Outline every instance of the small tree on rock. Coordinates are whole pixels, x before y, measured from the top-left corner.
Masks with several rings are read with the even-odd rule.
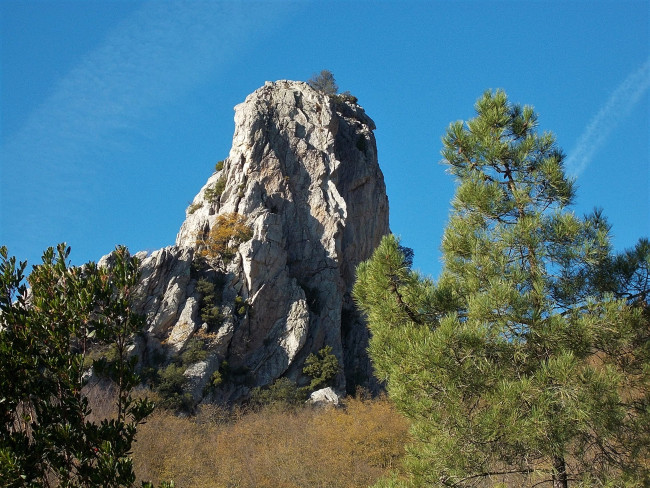
[[[328,95],[335,95],[338,91],[338,87],[336,83],[335,79],[331,71],[327,70],[322,70],[321,72],[312,76],[307,82],[311,87]]]
[[[251,229],[246,223],[246,217],[235,212],[223,214],[218,216],[214,225],[206,237],[199,237],[196,242],[199,255],[208,259],[219,260],[224,264],[228,263],[234,258],[237,247],[242,243],[250,239],[253,234]]]

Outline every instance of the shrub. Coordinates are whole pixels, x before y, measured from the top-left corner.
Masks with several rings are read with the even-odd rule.
[[[300,388],[292,381],[288,378],[279,378],[273,382],[269,387],[258,387],[253,389],[251,393],[250,405],[256,408],[272,405],[277,407],[288,408],[296,407],[306,401],[307,397],[306,391]]]
[[[81,487],[108,486],[130,486],[135,478],[130,454],[136,431],[153,409],[153,404],[145,399],[136,399],[132,393],[139,381],[128,353],[133,335],[141,328],[144,321],[131,307],[131,298],[139,281],[139,264],[124,247],[117,247],[112,255],[110,267],[100,267],[91,262],[80,268],[67,265],[70,250],[64,243],[44,251],[42,264],[34,266],[28,278],[24,274],[27,264],[9,256],[7,247],[0,247],[0,487],[70,486]],[[106,413],[111,419],[94,420],[92,416],[83,373],[86,347],[97,340],[108,346],[112,361],[99,357],[94,363],[102,362],[107,378],[102,383],[111,385]]]
[[[201,320],[208,325],[209,330],[219,327],[223,321],[223,316],[219,306],[221,303],[222,298],[221,293],[221,284],[218,285],[202,278],[197,281],[196,289],[201,295],[200,306]],[[221,275],[218,276],[220,279]]]
[[[190,215],[203,206],[203,203],[201,202],[197,202],[199,203],[194,203],[189,206],[187,210],[187,213]]]
[[[224,160],[220,160],[222,161],[217,162],[215,166],[215,169],[217,172],[222,170],[224,165]]]
[[[210,386],[215,387],[217,387],[224,383],[224,379],[222,373],[218,370],[212,373],[210,381]]]
[[[210,203],[215,203],[218,201],[225,189],[226,183],[226,179],[224,175],[217,180],[215,184],[207,188],[204,193],[205,199]]]
[[[247,300],[246,300],[242,297],[238,295],[238,296],[235,297],[235,312],[236,316],[242,317],[245,316],[248,311],[249,311],[250,305]]]
[[[237,213],[227,213],[217,217],[216,222],[206,238],[198,238],[196,242],[199,248],[198,255],[212,259],[219,259],[226,265],[235,255],[235,250],[239,244],[248,240],[252,237],[252,230],[246,223],[246,217]]]
[[[203,278],[202,278],[197,281],[196,290],[201,294],[204,299],[209,297],[212,298],[214,297],[215,289],[215,284]]]
[[[194,338],[189,339],[183,349],[183,351],[180,356],[181,364],[185,366],[204,360],[207,356],[207,352],[205,349],[205,345],[204,341],[196,337],[192,337]]]
[[[330,95],[330,100],[338,105],[347,103],[356,104],[358,103],[358,98],[354,96],[348,91],[341,94],[334,94]]]
[[[201,320],[206,323],[209,329],[212,330],[218,327],[222,324],[223,320],[223,316],[219,307],[215,305],[207,306],[201,309]]]
[[[336,377],[339,373],[341,369],[340,363],[332,351],[332,347],[328,345],[318,351],[318,354],[310,354],[306,360],[302,372],[312,378],[309,387],[311,391],[332,385]]]
[[[205,343],[201,338],[193,337],[187,342],[182,351],[174,360],[174,361],[163,368],[148,368],[145,372],[148,382],[159,397],[157,404],[164,408],[188,412],[194,407],[194,401],[192,395],[184,391],[187,383],[187,378],[184,374],[188,366],[195,363],[206,359],[207,355],[205,348]]]
[[[164,408],[182,411],[189,411],[194,405],[192,396],[184,391],[184,387],[186,383],[187,379],[183,374],[186,369],[185,365],[173,363],[158,371],[156,381],[155,390],[160,396],[160,400],[159,405]]]

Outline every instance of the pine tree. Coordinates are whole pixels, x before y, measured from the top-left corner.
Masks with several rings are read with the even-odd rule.
[[[443,241],[444,269],[436,285],[411,271],[397,240],[388,235],[370,260],[360,265],[354,292],[358,303],[367,314],[372,335],[369,351],[379,376],[399,409],[411,419],[413,443],[408,450],[405,484],[416,486],[533,486],[548,483],[557,488],[618,483],[641,487],[646,475],[640,467],[645,454],[625,448],[623,430],[631,440],[631,411],[622,392],[626,372],[609,359],[616,353],[610,346],[630,347],[641,320],[640,310],[594,286],[595,277],[610,258],[609,227],[600,212],[580,219],[568,210],[574,196],[573,183],[564,176],[562,155],[551,134],[536,132],[537,118],[532,108],[510,104],[503,91],[487,92],[476,103],[477,116],[469,121],[452,123],[443,139],[443,161],[458,183]]]
[[[331,71],[327,70],[321,70],[321,72],[313,75],[307,82],[311,87],[328,95],[336,95],[338,92],[338,86],[333,75]]]

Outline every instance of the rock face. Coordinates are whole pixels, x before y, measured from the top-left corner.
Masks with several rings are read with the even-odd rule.
[[[350,298],[356,265],[369,257],[383,235],[388,234],[388,204],[383,177],[377,161],[373,122],[353,100],[331,99],[302,82],[282,81],[267,83],[235,107],[235,132],[230,153],[194,199],[174,245],[143,257],[139,309],[148,316],[148,330],[138,348],[143,358],[169,358],[184,352],[193,339],[200,340],[204,353],[186,368],[187,388],[196,401],[205,398],[223,402],[244,397],[252,387],[267,385],[283,375],[303,384],[309,380],[300,373],[307,356],[330,344],[343,369],[336,381],[337,390],[352,390],[359,384],[372,385],[372,375],[366,350],[368,335],[365,323]],[[220,216],[242,215],[253,237],[243,242],[231,240],[229,260],[213,255],[201,256],[199,244],[217,224]],[[217,320],[206,319],[206,309],[218,310]],[[206,283],[214,284],[214,294],[206,292]]]

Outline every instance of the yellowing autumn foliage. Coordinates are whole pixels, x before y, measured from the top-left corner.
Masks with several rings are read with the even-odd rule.
[[[252,411],[234,416],[214,406],[204,406],[197,416],[192,418],[177,417],[166,411],[155,412],[148,422],[139,429],[133,457],[138,478],[157,480],[173,479],[178,487],[227,487],[252,488],[277,487],[296,488],[310,486],[349,488],[372,485],[390,469],[399,466],[407,439],[407,422],[386,399],[367,400],[347,399],[345,408],[316,409],[307,407],[291,411],[269,408]]]
[[[196,243],[199,255],[207,259],[220,260],[226,264],[234,257],[236,249],[241,243],[251,239],[253,234],[251,229],[246,223],[246,217],[236,212],[222,214],[217,217],[215,224],[210,230],[207,236],[201,236],[197,237]]]

